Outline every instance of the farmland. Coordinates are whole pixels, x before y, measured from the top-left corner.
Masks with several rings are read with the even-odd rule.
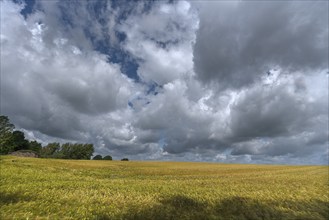
[[[294,166],[272,165],[245,165],[206,163],[174,162],[101,161],[24,158],[8,156],[1,156],[1,197],[0,201],[1,213],[1,219],[168,219],[329,219],[328,170],[328,166]]]

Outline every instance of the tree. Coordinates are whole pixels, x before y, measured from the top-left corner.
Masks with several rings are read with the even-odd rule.
[[[36,141],[34,140],[35,141],[30,141],[29,144],[29,148],[28,146],[29,150],[32,150],[38,153],[40,153],[41,149],[42,149],[42,145]]]
[[[56,156],[58,153],[60,149],[60,144],[58,143],[49,143],[47,146],[43,147],[40,151],[41,157],[46,157],[46,158],[50,157],[52,158],[56,157]]]
[[[91,157],[94,152],[94,149],[93,144],[66,143],[61,145],[58,143],[49,143],[47,146],[42,148],[41,151],[41,155],[42,157],[64,159],[79,159],[90,160]]]
[[[129,161],[129,159],[128,158],[125,158],[121,159],[121,161]]]
[[[103,160],[112,160],[112,156],[108,155],[104,157]]]
[[[62,158],[65,159],[81,159],[90,160],[90,158],[92,155],[94,151],[94,148],[92,144],[78,144],[66,143],[62,145],[60,152],[63,156]]]
[[[89,160],[94,152],[94,148],[92,144],[82,144],[74,143],[76,144],[69,143],[63,144],[61,147],[59,143],[50,143],[46,146],[42,148],[41,144],[36,141],[30,141],[26,140],[23,132],[19,131],[14,131],[14,125],[10,123],[7,116],[0,115],[0,154],[8,154],[9,152],[21,150],[32,150],[38,153],[43,157],[69,159],[84,159]]]
[[[101,155],[95,155],[97,156],[93,157],[93,160],[102,160],[103,159]]]
[[[90,159],[90,158],[94,152],[94,149],[93,144],[85,144],[85,149],[86,147],[85,151],[86,157],[88,159]]]
[[[80,144],[79,148],[77,149],[80,151],[79,158],[76,159],[81,159],[90,160],[91,157],[94,152],[94,149],[93,144]]]
[[[41,148],[41,144],[35,141],[29,142],[29,141],[25,139],[25,134],[21,131],[15,130],[17,131],[13,131],[15,127],[14,125],[10,123],[9,118],[6,116],[0,115],[0,154],[8,154],[9,152],[21,150],[32,150],[38,152],[39,152]]]
[[[14,151],[21,150],[27,150],[29,147],[29,143],[25,138],[25,136],[23,132],[21,131],[14,131],[12,134],[12,144],[14,147]]]
[[[15,127],[14,126],[14,125],[9,122],[9,118],[7,116],[1,115],[0,116],[0,135],[2,135],[9,132],[10,133],[12,132]]]
[[[0,154],[8,154],[9,152],[14,150],[13,147],[14,147],[11,142],[12,142],[12,132],[14,128],[14,125],[9,122],[9,118],[7,116],[1,115],[0,116]]]

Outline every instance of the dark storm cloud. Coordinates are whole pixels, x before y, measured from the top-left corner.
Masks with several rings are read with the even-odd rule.
[[[300,2],[290,1],[240,1],[224,2],[220,1],[197,5],[200,12],[200,21],[194,52],[194,67],[199,78],[205,82],[212,82],[217,81],[221,89],[230,88],[239,88],[252,83],[268,70],[279,66],[283,68],[292,70],[317,69],[328,68],[328,2],[320,1],[304,1]]]

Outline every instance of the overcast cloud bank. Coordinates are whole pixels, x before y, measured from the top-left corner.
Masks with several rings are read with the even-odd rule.
[[[52,141],[75,141],[94,143],[97,154],[110,154],[115,158],[126,156],[132,159],[177,160],[254,163],[328,164],[328,2],[314,1],[271,2],[227,1],[211,2],[181,1],[170,3],[163,1],[153,3],[145,2],[120,4],[109,1],[94,2],[80,1],[36,1],[31,13],[21,13],[27,4],[1,0],[1,114],[8,115],[17,128],[23,129],[28,137],[45,143]]]

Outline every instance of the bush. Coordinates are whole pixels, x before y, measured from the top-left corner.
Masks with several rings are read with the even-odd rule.
[[[129,159],[128,158],[125,158],[121,159],[121,161],[129,161]]]
[[[108,155],[104,157],[103,160],[112,160],[112,156]]]
[[[93,157],[93,160],[102,160],[103,159],[101,155],[95,155],[97,156]]]

